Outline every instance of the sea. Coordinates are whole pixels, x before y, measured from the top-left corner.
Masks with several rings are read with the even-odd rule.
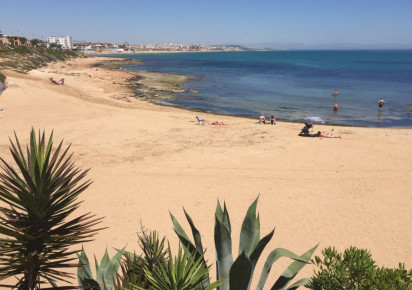
[[[278,120],[298,122],[304,121],[306,117],[321,117],[327,124],[355,126],[412,128],[412,51],[389,51],[380,50],[376,51],[262,51],[170,53],[111,55],[113,57],[142,59],[142,64],[125,66],[129,70],[142,70],[185,75],[191,78],[184,86],[186,93],[178,93],[173,100],[158,100],[161,104],[220,114],[253,117],[257,119],[262,112],[268,118],[273,115]],[[386,102],[382,109],[378,109],[378,102],[381,97]],[[332,110],[336,103],[339,107],[338,111]],[[338,90],[338,96],[333,95],[334,90]]]

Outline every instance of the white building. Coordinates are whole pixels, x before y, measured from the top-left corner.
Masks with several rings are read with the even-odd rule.
[[[61,45],[62,49],[71,49],[73,48],[72,37],[70,36],[66,36],[62,37],[48,37],[47,40],[48,43],[51,44],[53,43]]]

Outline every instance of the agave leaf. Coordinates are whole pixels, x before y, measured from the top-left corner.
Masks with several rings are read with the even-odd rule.
[[[260,237],[260,227],[259,216],[256,217],[256,210],[258,199],[257,197],[256,199],[249,208],[243,221],[241,229],[239,247],[239,256],[242,251],[246,251],[245,252],[248,258],[255,248],[259,241]]]
[[[217,204],[215,215],[225,226],[229,233],[230,235],[231,233],[231,228],[230,221],[228,213],[225,202],[224,205],[224,209],[223,211],[219,201],[218,199]]]
[[[183,245],[185,247],[189,248],[192,254],[193,252],[196,257],[197,258],[198,258],[203,254],[198,253],[196,248],[191,241],[186,239],[177,232],[175,231],[180,241]]]
[[[82,281],[87,278],[87,279],[91,279],[93,278],[88,258],[85,252],[83,246],[80,254],[77,254],[79,259],[79,264],[81,264],[84,266],[78,267],[77,271],[77,275],[79,286],[83,286]]]
[[[272,288],[272,289],[276,290],[277,289],[284,289],[297,274],[307,263],[310,259],[313,253],[316,249],[318,246],[317,244],[316,246],[312,248],[303,254],[301,257],[304,260],[297,260],[289,265],[289,266],[281,275],[275,283]]]
[[[193,237],[195,242],[197,253],[195,256],[196,260],[200,259],[200,255],[202,255],[201,260],[205,267],[207,267],[207,265],[203,255],[204,253],[203,247],[202,244],[201,237],[200,233],[195,226],[193,221],[189,215],[184,208],[184,212],[191,228]],[[209,272],[208,270],[207,273],[204,278],[204,280],[203,287],[207,287],[210,283]],[[186,246],[185,246],[187,252],[194,253]]]
[[[228,212],[225,201],[224,203],[223,219],[223,223],[227,229],[229,233],[230,235],[231,233],[231,225],[229,216]]]
[[[261,254],[266,246],[272,238],[275,230],[272,230],[269,234],[262,238],[257,245],[252,253],[249,258],[251,261],[253,269],[254,269]]]
[[[193,235],[197,251],[201,254],[203,254],[203,248],[201,238],[201,236],[199,232],[195,226],[192,219],[191,218],[185,210],[186,209],[183,209],[186,217],[188,221],[192,231],[192,235]]]
[[[249,289],[249,285],[252,278],[252,264],[244,251],[243,250],[231,267],[230,272],[230,283],[229,281],[230,290],[245,290]]]
[[[229,286],[230,268],[233,264],[232,249],[232,243],[231,239],[230,234],[225,226],[221,220],[216,216],[215,219],[215,225],[214,234],[216,253],[216,261],[217,275],[217,279],[223,282],[228,282],[223,284],[220,288],[220,290],[229,290]]]
[[[102,269],[102,263],[100,266],[101,270],[103,270],[103,275],[105,284],[108,290],[109,289],[113,289],[114,287],[113,279],[115,278],[120,266],[120,261],[125,249],[125,246],[124,248],[117,252],[106,265],[104,269]]]
[[[170,215],[173,223],[175,232],[179,235],[181,236],[188,241],[190,241],[187,235],[175,217],[169,212]]]
[[[220,220],[223,221],[223,216],[224,214],[221,206],[219,201],[218,199],[216,208],[215,212],[215,216]]]
[[[294,290],[300,287],[301,286],[305,286],[310,280],[310,278],[303,278],[294,283],[286,289],[289,290]]]
[[[266,260],[265,264],[260,277],[258,285],[256,289],[256,290],[260,290],[263,289],[270,271],[273,264],[275,262],[280,258],[283,257],[288,257],[292,259],[306,263],[307,261],[306,259],[293,253],[290,251],[283,248],[277,248],[271,252]]]

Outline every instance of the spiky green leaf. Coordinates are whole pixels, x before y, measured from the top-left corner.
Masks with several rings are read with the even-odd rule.
[[[229,282],[230,267],[231,267],[233,263],[232,250],[232,243],[230,235],[226,227],[220,219],[216,215],[215,220],[215,228],[214,233],[216,256],[217,280],[224,282]],[[229,290],[229,283],[224,283],[220,288],[220,290]]]
[[[230,283],[229,281],[230,290],[246,290],[249,288],[250,282],[252,278],[252,264],[244,251],[242,252],[235,261],[231,267],[230,272]]]
[[[281,275],[275,283],[272,288],[273,290],[282,289],[286,287],[297,274],[307,263],[310,259],[313,253],[316,249],[318,246],[317,244],[316,246],[312,248],[306,252],[301,256],[302,260],[297,260],[289,265],[289,266]]]
[[[242,224],[240,236],[239,247],[239,255],[243,251],[245,251],[245,254],[249,257],[254,250],[259,241],[260,237],[260,227],[259,216],[256,216],[256,210],[258,199],[257,197],[256,200],[252,203],[247,212]]]

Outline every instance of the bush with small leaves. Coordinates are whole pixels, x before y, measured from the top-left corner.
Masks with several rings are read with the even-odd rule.
[[[339,253],[334,247],[328,247],[322,251],[323,258],[317,256],[311,261],[319,267],[319,268],[306,286],[308,288],[316,290],[324,290],[369,289],[386,290],[397,289],[401,290],[412,289],[412,269],[408,272],[403,264],[399,264],[399,269],[378,268],[373,260],[369,251],[365,249],[358,249],[355,247],[351,247],[345,250],[343,254]]]

